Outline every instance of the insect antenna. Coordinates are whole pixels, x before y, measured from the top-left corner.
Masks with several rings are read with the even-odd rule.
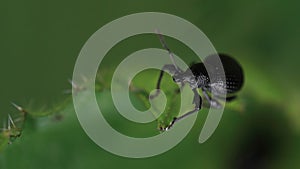
[[[155,31],[158,36],[161,43],[163,47],[164,48],[168,51],[170,58],[177,71],[181,71],[180,70],[176,64],[175,59],[173,58],[175,58],[173,53],[167,45],[163,36],[159,31],[159,30],[156,29]]]

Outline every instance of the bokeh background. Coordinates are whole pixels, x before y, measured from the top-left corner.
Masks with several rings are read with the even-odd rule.
[[[71,104],[57,116],[36,117],[28,121],[22,137],[3,149],[0,153],[0,168],[6,169],[29,168],[33,169],[40,168],[62,168],[67,169],[92,168],[227,168],[233,169],[238,168],[248,169],[267,168],[289,168],[293,169],[299,167],[300,147],[300,92],[298,88],[300,80],[298,75],[300,31],[299,12],[299,3],[295,1],[264,0],[244,1],[231,0],[225,1],[192,0],[186,1],[131,1],[127,0],[119,1],[114,0],[106,1],[39,1],[35,0],[21,1],[8,1],[2,0],[0,7],[1,24],[0,29],[0,47],[1,51],[0,72],[1,82],[0,93],[0,120],[7,119],[7,113],[17,112],[10,104],[11,101],[33,109],[41,107],[50,108],[63,101],[67,97],[61,93],[71,87],[67,80],[72,77],[73,67],[79,52],[86,41],[94,32],[107,23],[122,16],[138,12],[152,11],[170,13],[186,19],[197,26],[204,32],[214,45],[217,51],[230,54],[240,62],[244,69],[246,81],[237,101],[228,105],[219,126],[213,136],[205,144],[198,144],[197,139],[207,113],[204,109],[191,132],[181,143],[171,150],[165,153],[154,157],[143,159],[131,159],[116,156],[100,148],[90,140],[81,128],[77,120]],[[156,36],[146,35],[141,35],[124,40],[110,51],[107,57],[105,70],[112,70],[127,55],[137,50],[150,47],[160,47]],[[177,55],[189,62],[193,60],[192,53],[184,45],[173,39],[168,39],[168,43]],[[104,103],[108,100],[103,98],[105,110],[112,111],[111,103]],[[122,122],[115,120],[116,128],[123,127]],[[154,85],[157,79],[146,79]],[[114,121],[114,116],[106,116]],[[143,133],[143,128],[139,128],[139,132]],[[128,132],[134,127],[129,127]]]

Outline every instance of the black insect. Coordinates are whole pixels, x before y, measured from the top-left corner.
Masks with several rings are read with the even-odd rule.
[[[187,84],[190,86],[194,94],[193,104],[195,105],[194,109],[186,113],[179,117],[174,117],[173,121],[167,126],[159,129],[163,131],[170,129],[175,123],[184,118],[200,110],[202,106],[202,99],[198,92],[199,88],[202,92],[204,97],[208,102],[211,107],[215,108],[219,108],[223,105],[219,101],[230,101],[236,98],[236,94],[242,87],[244,82],[244,78],[243,71],[240,65],[236,60],[229,56],[225,54],[213,54],[206,57],[203,63],[197,63],[192,65],[185,71],[182,70],[176,65],[172,51],[167,46],[163,37],[160,33],[157,33],[159,37],[160,41],[162,45],[168,52],[171,60],[173,64],[168,64],[164,65],[160,73],[157,84],[156,89],[161,89],[159,88],[165,71],[167,71],[172,75],[173,81],[183,86]],[[215,64],[216,59],[220,59],[224,71],[223,75],[218,73],[218,70],[220,70],[220,65]],[[154,98],[159,94],[159,90],[153,95],[149,98]]]

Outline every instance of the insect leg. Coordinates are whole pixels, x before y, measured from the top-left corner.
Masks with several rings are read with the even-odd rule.
[[[167,126],[165,130],[167,130],[171,128],[174,124],[175,123],[194,113],[198,112],[201,108],[202,103],[202,99],[200,95],[198,93],[197,89],[193,89],[194,97],[193,102],[195,105],[194,109],[186,113],[181,116],[177,117],[177,118],[175,117],[168,127]]]
[[[167,45],[163,36],[159,31],[160,30],[156,30],[156,34],[157,34],[162,45],[164,49],[168,51],[170,59],[171,60],[173,64],[169,64],[164,66],[163,67],[160,73],[159,79],[158,80],[156,89],[160,89],[160,85],[164,72],[164,70],[169,70],[171,74],[180,73],[184,72],[177,66],[175,61],[173,52],[170,49]],[[150,96],[150,100],[151,99],[155,97],[158,96],[159,92],[158,90],[154,95]],[[183,87],[183,82],[182,85]]]
[[[177,70],[174,65],[170,64],[166,64],[166,66],[165,64],[160,72],[160,74],[157,82],[156,89],[161,89],[160,88],[161,80],[162,80],[164,73],[166,70],[170,72],[172,74],[176,73],[177,71]],[[157,90],[155,94],[150,96],[150,99],[152,99],[158,96],[160,92],[161,91]]]
[[[215,99],[212,99],[208,94],[208,90],[204,88],[202,88],[203,94],[207,101],[209,102],[210,106],[212,106],[214,108],[221,108],[221,106],[222,106],[220,102]]]
[[[176,64],[173,53],[167,45],[163,36],[158,30],[156,30],[156,34],[157,34],[162,45],[165,50],[167,50],[169,54],[171,60],[174,66],[177,71],[181,71],[180,69]]]

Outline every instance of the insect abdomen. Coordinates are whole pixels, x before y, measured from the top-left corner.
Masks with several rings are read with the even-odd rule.
[[[226,78],[226,84],[224,81],[223,84],[224,89],[226,89],[227,93],[234,93],[238,91],[242,88],[244,82],[244,78],[243,71],[239,63],[234,59],[227,55],[223,54],[215,54],[209,56],[205,58],[204,62],[205,64],[201,63],[191,67],[192,72],[199,73],[197,74],[202,73],[208,77],[207,69],[209,73],[212,76],[209,83],[213,83],[218,82],[224,78],[221,77],[220,70],[220,66],[217,61],[220,59],[221,62],[223,67]],[[207,70],[205,69],[204,65],[206,66]]]

